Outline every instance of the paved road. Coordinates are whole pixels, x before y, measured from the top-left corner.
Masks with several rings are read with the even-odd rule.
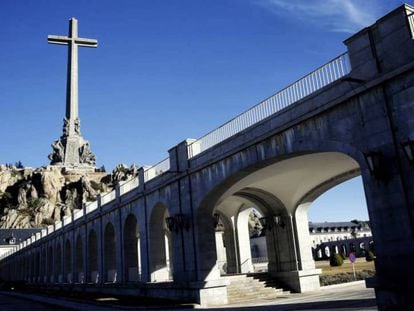
[[[301,294],[292,294],[287,298],[281,298],[269,300],[260,300],[250,303],[246,303],[242,305],[228,305],[218,308],[213,308],[207,310],[211,311],[217,310],[224,311],[274,311],[284,310],[288,311],[293,310],[323,310],[348,311],[377,310],[375,300],[374,290],[365,288],[364,281],[326,287],[316,292]],[[30,295],[30,297],[38,302],[30,302],[17,296],[11,296],[0,294],[0,311],[19,310],[28,310],[32,311],[43,310],[64,310],[63,307],[70,308],[73,310],[96,311],[123,310],[149,310],[152,308],[136,306],[123,307],[109,306],[103,306],[81,302],[76,302],[64,299],[50,298],[44,296]],[[169,307],[163,306],[157,310],[167,310]],[[47,304],[42,303],[47,302],[55,305],[55,307],[51,307]],[[188,308],[184,309],[180,309],[175,307],[174,310],[189,310]],[[28,297],[27,295],[15,293],[17,295]],[[202,310],[205,308],[201,308],[197,310]]]
[[[345,310],[344,311],[377,310],[374,290],[365,288],[365,281],[360,282],[355,282],[347,284],[328,286],[316,292],[301,294],[292,294],[287,298],[281,298],[267,302],[262,300],[248,305],[236,305],[228,306],[226,309],[222,308],[208,309],[211,311],[215,310],[228,311],[239,310],[243,311],[258,310],[258,311],[289,310]]]
[[[46,305],[48,304],[43,304],[38,302],[34,302],[30,300],[22,299],[17,297],[13,297],[8,295],[4,295],[0,294],[0,310],[3,311],[28,311],[26,310],[35,311],[56,311],[56,306]],[[60,307],[59,310],[63,310]]]

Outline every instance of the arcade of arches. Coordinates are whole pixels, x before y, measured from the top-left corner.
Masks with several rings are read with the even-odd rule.
[[[252,210],[265,221],[268,274],[294,290],[302,292],[319,288],[319,270],[315,268],[309,236],[307,212],[316,198],[335,185],[358,175],[362,177],[376,254],[376,277],[366,282],[374,288],[379,309],[389,309],[414,304],[413,287],[414,271],[411,267],[414,260],[414,160],[413,156],[414,136],[414,81],[413,6],[403,5],[345,41],[352,70],[345,76],[209,148],[203,148],[198,140],[185,140],[169,150],[169,169],[148,180],[143,167],[138,170],[138,186],[121,195],[120,187],[116,187],[114,199],[102,205],[99,198],[93,211],[83,208],[81,216],[62,226],[51,226],[44,235],[33,238],[22,248],[0,260],[0,275],[5,280],[25,280],[30,283],[53,287],[57,283],[81,290],[100,288],[120,293],[124,290],[131,294],[187,299],[206,305],[227,303],[227,274],[251,272],[248,219]]]

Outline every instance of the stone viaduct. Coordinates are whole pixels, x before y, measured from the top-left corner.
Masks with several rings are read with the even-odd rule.
[[[97,202],[90,204],[19,245],[16,251],[8,254],[0,260],[1,278],[9,280],[24,280],[37,286],[69,287],[75,290],[102,291],[187,299],[206,305],[226,303],[228,282],[217,266],[216,244],[225,242],[227,260],[227,273],[244,273],[250,270],[246,212],[253,207],[262,213],[267,226],[268,273],[291,289],[302,292],[318,289],[320,271],[315,268],[309,237],[307,211],[317,197],[330,188],[357,175],[362,176],[376,252],[376,277],[367,281],[367,285],[375,288],[379,309],[414,303],[414,271],[411,266],[414,261],[414,77],[413,6],[403,5],[346,40],[347,52],[198,140],[187,139],[169,150],[169,157],[155,166],[141,168],[137,178],[118,186],[115,191],[100,196]],[[224,226],[223,241],[217,241],[215,226],[219,220]]]

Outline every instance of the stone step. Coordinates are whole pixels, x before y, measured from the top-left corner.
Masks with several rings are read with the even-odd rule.
[[[226,277],[231,283],[227,286],[228,299],[229,303],[241,303],[260,299],[269,300],[276,299],[280,297],[285,297],[291,293],[280,288],[276,288],[272,286],[275,282],[271,278],[264,274],[259,276],[251,275],[234,275]]]

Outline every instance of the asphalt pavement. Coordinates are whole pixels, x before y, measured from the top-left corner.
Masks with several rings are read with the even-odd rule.
[[[348,311],[377,310],[375,298],[374,290],[365,288],[365,282],[362,281],[323,287],[319,291],[301,294],[292,294],[285,298],[281,298],[269,300],[259,300],[247,303],[221,306],[207,309],[212,311],[236,311],[234,310],[249,311],[298,310],[323,310]],[[101,305],[93,304],[89,302],[77,301],[55,297],[51,298],[43,295],[28,294],[13,292],[0,292],[0,311],[11,311],[28,310],[32,311],[43,310],[56,310],[56,306],[60,310],[85,310],[90,311],[94,310],[98,311],[111,310],[148,310],[152,309],[163,310],[171,309],[165,305],[157,307]],[[190,310],[188,304],[185,308],[173,307],[174,310]],[[193,307],[202,310],[208,308],[201,308],[195,304]]]

